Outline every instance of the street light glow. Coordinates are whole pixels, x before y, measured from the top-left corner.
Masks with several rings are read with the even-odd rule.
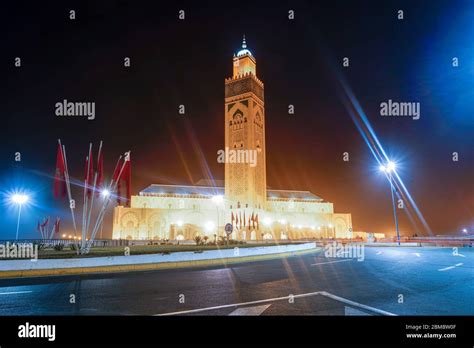
[[[395,162],[389,160],[386,166],[382,165],[379,167],[380,171],[389,173],[396,170],[396,166]]]
[[[110,191],[108,189],[104,188],[101,192],[101,195],[105,198],[106,198],[110,195]]]
[[[217,204],[219,204],[223,203],[224,199],[225,198],[221,195],[216,195],[212,197],[212,201]]]
[[[206,231],[210,232],[214,230],[215,226],[214,222],[210,221],[208,221],[207,223],[206,221],[205,227]]]
[[[263,222],[265,226],[270,226],[272,222],[272,221],[269,217],[265,217],[267,218],[264,218]]]

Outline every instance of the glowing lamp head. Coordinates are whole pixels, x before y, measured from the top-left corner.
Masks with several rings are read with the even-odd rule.
[[[108,198],[106,197],[110,196],[110,191],[108,189],[104,189],[101,191],[101,195],[105,198]]]
[[[270,226],[272,224],[272,220],[268,217],[264,218],[263,222],[265,226]]]
[[[213,231],[215,227],[215,225],[212,221],[208,221],[207,223],[206,221],[205,228],[207,232],[209,232]]]
[[[180,227],[184,226],[183,225],[183,223],[180,219],[179,222],[178,220],[176,224]]]
[[[468,232],[466,228],[463,228],[462,231],[463,233],[467,233]]]
[[[216,195],[212,197],[212,201],[216,204],[218,204],[218,205],[223,203],[224,199],[225,198],[221,195]]]
[[[396,164],[392,161],[388,161],[387,165],[382,165],[379,167],[380,171],[384,172],[389,173],[396,170]]]
[[[16,204],[21,205],[22,205],[28,202],[29,198],[27,195],[23,194],[13,194],[11,197],[11,201]]]

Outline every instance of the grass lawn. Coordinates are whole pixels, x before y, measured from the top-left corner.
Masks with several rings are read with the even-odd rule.
[[[150,254],[165,253],[199,251],[222,249],[243,248],[263,246],[268,246],[283,245],[283,243],[269,243],[267,244],[239,244],[218,246],[212,245],[145,245],[129,246],[130,250],[130,255]],[[57,251],[51,248],[40,250],[39,251],[38,259],[44,259],[86,257],[122,256],[124,255],[125,250],[125,246],[112,247],[93,247],[89,253],[90,254],[78,256],[75,250],[70,250],[70,248],[66,247],[61,251]]]

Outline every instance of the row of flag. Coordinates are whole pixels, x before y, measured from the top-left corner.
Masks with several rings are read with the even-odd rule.
[[[259,230],[259,218],[258,213],[256,214],[252,213],[247,219],[246,216],[245,211],[243,212],[236,212],[234,215],[234,212],[231,212],[231,222],[236,228],[241,229],[248,227],[250,228]]]

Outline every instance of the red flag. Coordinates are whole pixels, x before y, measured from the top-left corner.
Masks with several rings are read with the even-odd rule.
[[[258,214],[256,214],[256,225],[258,231],[259,229],[259,221]]]
[[[47,217],[47,219],[46,217],[44,221],[42,225],[41,223],[41,227],[43,228],[47,227],[46,226],[49,222],[49,217]]]
[[[245,212],[244,210],[243,217],[243,226],[246,227],[246,221]]]
[[[254,212],[252,212],[251,219],[252,225],[252,229],[256,228],[255,227],[255,219]]]
[[[239,227],[239,218],[237,213],[236,215],[236,225],[238,229]]]
[[[58,198],[60,196],[64,197],[66,194],[65,170],[65,163],[62,148],[59,142],[58,144],[57,155],[55,172],[54,183],[54,188],[53,193],[55,198]]]

